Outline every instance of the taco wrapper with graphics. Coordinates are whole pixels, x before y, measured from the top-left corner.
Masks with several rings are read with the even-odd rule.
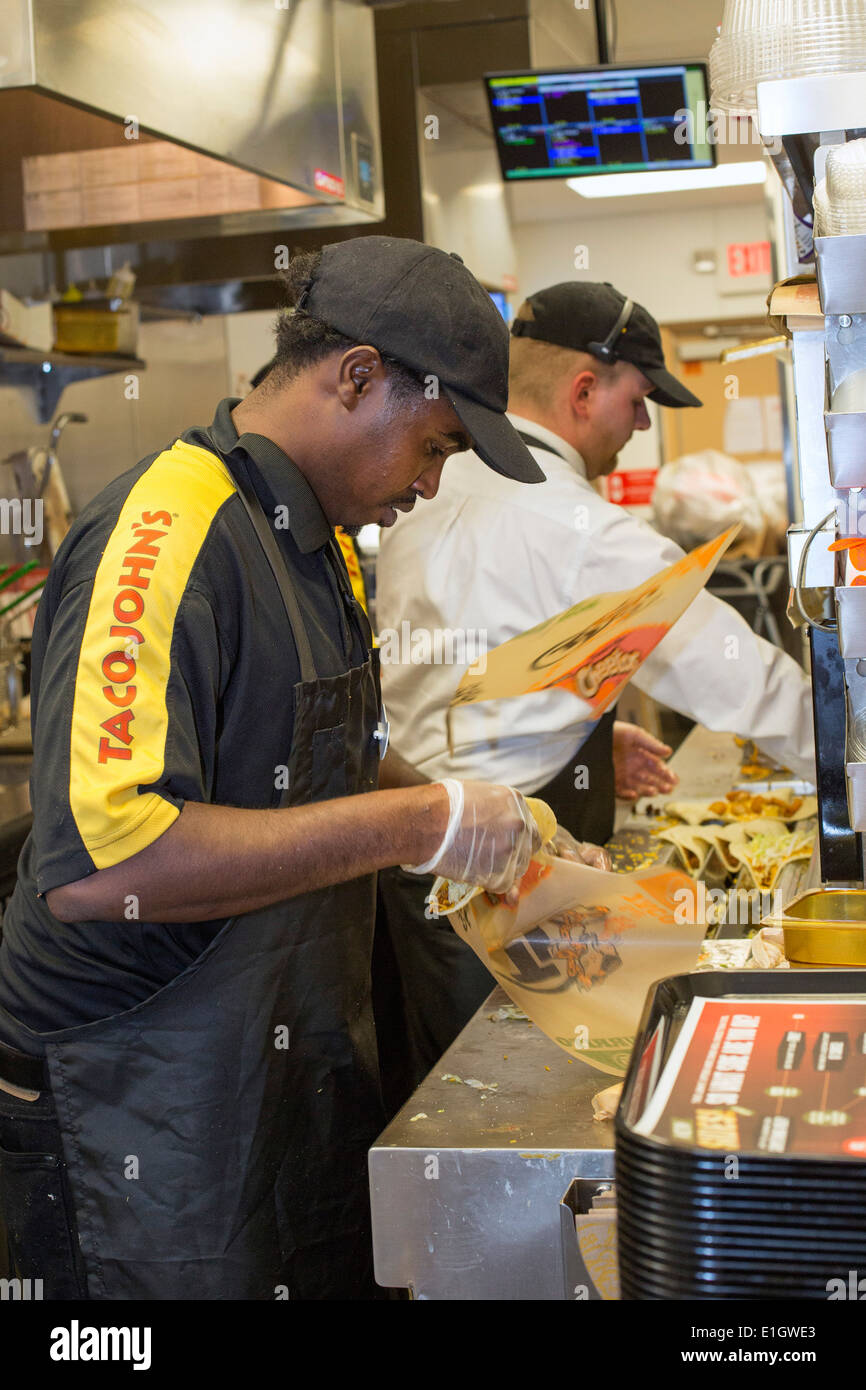
[[[600,1071],[615,1076],[624,1076],[648,989],[658,978],[693,970],[706,930],[705,923],[676,920],[688,915],[679,904],[695,904],[694,880],[677,870],[659,864],[628,874],[603,871],[542,853],[533,860],[520,885],[518,906],[509,907],[483,893],[448,917],[454,930],[475,952],[516,1005],[571,1057],[582,1059]]]
[[[484,700],[518,696],[559,686],[570,691],[589,706],[588,718],[598,719],[646,658],[700,592],[740,528],[736,525],[631,590],[592,596],[485,654],[483,672],[472,666],[460,682],[449,709],[449,738],[451,742],[450,716],[455,707]]]

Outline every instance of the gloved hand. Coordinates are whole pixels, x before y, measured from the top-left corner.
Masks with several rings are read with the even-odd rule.
[[[608,852],[601,846],[588,842],[578,842],[564,827],[558,826],[555,836],[548,847],[554,851],[558,858],[566,859],[606,871],[611,871],[611,861]]]
[[[672,749],[638,726],[624,721],[615,721],[613,731],[613,755],[616,796],[622,800],[635,801],[640,797],[657,795],[673,790],[679,779],[663,760],[671,755]]]
[[[523,876],[532,857],[541,847],[541,834],[521,794],[509,787],[481,782],[445,779],[439,784],[447,788],[450,804],[449,824],[436,855],[422,865],[402,865],[407,872],[419,874],[434,873],[454,882],[481,886],[493,893],[504,894]]]

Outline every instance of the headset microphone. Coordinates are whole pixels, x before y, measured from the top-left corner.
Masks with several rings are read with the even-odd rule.
[[[634,305],[632,300],[626,299],[616,322],[604,342],[590,342],[586,344],[586,351],[607,364],[613,363],[617,357],[616,345],[621,335],[625,332],[633,311]]]

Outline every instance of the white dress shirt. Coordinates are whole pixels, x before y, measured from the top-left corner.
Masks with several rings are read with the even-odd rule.
[[[460,680],[474,658],[473,641],[485,640],[487,651],[590,596],[632,588],[682,557],[682,549],[625,510],[602,499],[587,480],[583,460],[571,446],[543,426],[509,413],[513,424],[551,447],[530,450],[548,479],[541,484],[526,485],[496,474],[474,453],[455,454],[446,464],[436,499],[418,500],[413,511],[382,532],[377,569],[376,615],[382,656],[383,691],[395,748],[430,778],[456,777],[508,784],[527,794],[537,791],[571,762],[594,727],[590,706],[565,689],[456,707],[452,715],[453,756],[447,747],[446,712]],[[631,679],[642,691],[713,730],[748,736],[803,777],[815,777],[811,685],[796,661],[758,636],[732,607],[703,590]],[[444,628],[457,634],[454,640],[424,639]]]

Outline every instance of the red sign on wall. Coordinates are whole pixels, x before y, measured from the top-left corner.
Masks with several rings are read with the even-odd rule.
[[[650,503],[657,479],[658,469],[625,469],[612,473],[607,479],[607,490],[608,500],[613,503],[627,506],[646,505]]]
[[[727,263],[729,276],[736,279],[750,276],[767,275],[771,269],[771,249],[769,240],[749,243],[733,243],[727,245]]]

